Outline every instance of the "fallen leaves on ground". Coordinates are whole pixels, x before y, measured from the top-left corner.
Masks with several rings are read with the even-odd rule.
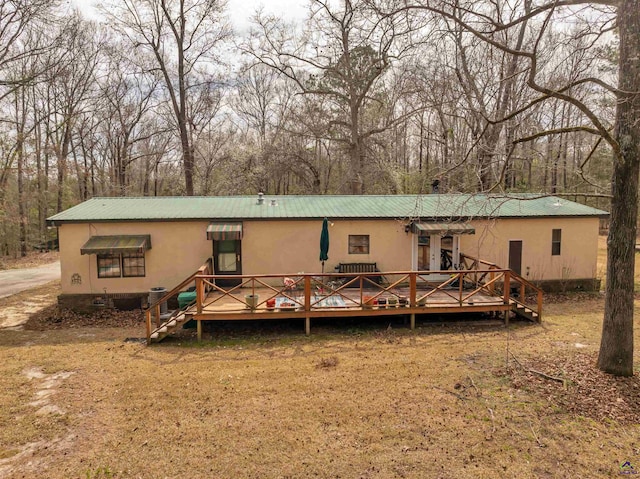
[[[85,313],[77,313],[68,309],[61,308],[56,305],[52,305],[33,314],[25,325],[25,329],[30,330],[43,330],[88,327],[99,327],[103,328],[116,327],[133,327],[138,326],[144,323],[144,312],[139,309],[128,311],[121,311],[113,309],[109,309],[99,310],[89,314]]]
[[[596,365],[597,353],[574,353],[562,358],[557,353],[553,356],[546,356],[524,360],[520,359],[521,366],[514,363],[508,372],[511,377],[513,387],[517,389],[521,388],[545,398],[551,406],[558,406],[566,411],[576,415],[591,418],[597,421],[612,420],[627,424],[638,423],[640,419],[640,376],[637,372],[631,377],[617,377],[600,371]],[[563,379],[563,382],[546,378],[532,370]]]
[[[51,263],[59,260],[59,251],[49,251],[47,252],[30,252],[24,257],[13,258],[6,256],[0,257],[0,270],[15,269],[29,268]]]

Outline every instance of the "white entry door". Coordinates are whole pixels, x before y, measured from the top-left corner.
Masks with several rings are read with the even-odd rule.
[[[430,258],[429,269],[432,271],[437,271],[441,269],[441,237],[438,235],[430,235]]]

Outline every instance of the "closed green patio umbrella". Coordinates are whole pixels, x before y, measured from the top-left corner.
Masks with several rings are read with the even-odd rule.
[[[327,259],[328,261],[329,242],[328,219],[324,217],[320,239],[320,254],[319,258],[322,263],[322,273],[324,273],[324,264]]]

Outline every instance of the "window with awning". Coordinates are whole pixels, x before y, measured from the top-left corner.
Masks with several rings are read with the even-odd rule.
[[[242,223],[211,223],[207,228],[207,239],[212,240],[241,240],[243,231],[242,227]]]
[[[150,235],[112,235],[110,236],[92,236],[81,248],[81,254],[92,254],[111,255],[127,253],[134,254],[142,254],[147,250],[151,248],[151,244]]]
[[[471,225],[467,223],[457,222],[452,223],[413,223],[413,233],[421,236],[436,235],[444,236],[447,235],[475,234],[475,228]]]

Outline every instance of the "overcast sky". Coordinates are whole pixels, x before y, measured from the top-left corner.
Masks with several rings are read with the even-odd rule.
[[[252,16],[256,9],[262,6],[267,13],[272,13],[291,20],[304,18],[307,11],[307,2],[304,0],[229,0],[228,4],[230,17],[234,25],[238,31],[245,30],[248,26],[250,17]]]
[[[290,20],[303,19],[307,11],[307,0],[228,0],[228,14],[236,30],[240,33],[248,28],[249,24],[249,20],[259,6],[263,6],[265,12],[275,14]],[[96,18],[95,6],[106,3],[100,0],[72,0],[88,18]]]

